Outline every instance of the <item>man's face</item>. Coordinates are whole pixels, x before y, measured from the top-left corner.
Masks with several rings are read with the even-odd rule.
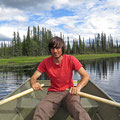
[[[62,48],[56,47],[54,47],[50,49],[51,51],[52,56],[55,58],[59,58],[62,54]]]

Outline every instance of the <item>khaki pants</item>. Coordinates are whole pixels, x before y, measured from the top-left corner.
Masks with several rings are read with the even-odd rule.
[[[91,120],[88,114],[83,108],[81,105],[80,98],[79,96],[69,94],[69,92],[68,91],[65,91],[61,92],[48,92],[48,93],[42,100],[37,107],[35,111],[35,113],[33,119],[34,120],[49,120],[57,111],[62,104],[63,108],[67,109],[67,110],[69,113],[74,119],[75,120]]]

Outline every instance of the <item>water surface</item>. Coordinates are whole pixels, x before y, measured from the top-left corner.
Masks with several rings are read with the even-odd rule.
[[[92,81],[104,91],[111,97],[115,100],[115,101],[120,102],[120,66],[120,58],[110,58],[108,59],[103,59],[87,61],[80,61],[83,65],[83,66],[89,74]],[[9,67],[10,68],[6,67],[0,68],[0,99],[2,99],[14,90],[23,83],[29,78],[31,77],[31,76],[34,72],[38,64],[29,66]],[[74,71],[73,74],[73,79],[79,80],[80,78],[79,74],[78,73]],[[44,75],[41,76],[40,79],[48,79],[48,78],[45,73]]]

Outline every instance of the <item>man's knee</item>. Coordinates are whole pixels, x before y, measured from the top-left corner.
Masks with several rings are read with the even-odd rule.
[[[72,117],[76,120],[90,120],[90,118],[88,114],[84,109],[81,104],[81,101],[79,96],[73,95],[69,95],[66,102],[68,112],[69,112]]]
[[[70,95],[68,95],[66,100],[68,104],[77,103],[81,104],[81,101],[79,96],[68,94]]]
[[[59,107],[59,104],[53,103],[49,101],[44,101],[46,102],[42,101],[41,101],[37,107],[35,112],[34,117],[36,116],[43,119],[39,119],[42,120],[49,120],[57,111]]]

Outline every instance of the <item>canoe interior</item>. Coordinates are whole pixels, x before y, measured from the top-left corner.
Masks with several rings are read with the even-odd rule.
[[[36,91],[24,96],[20,98],[5,104],[0,106],[0,120],[32,120],[33,115],[36,107],[37,105],[40,101],[45,95],[47,91],[47,89],[50,85],[50,81],[48,80],[41,80],[38,82],[46,84],[45,85],[44,87],[44,91]],[[82,104],[83,106],[89,114],[92,120],[120,120],[120,109],[116,107],[102,103],[85,98],[81,98]],[[94,95],[99,96],[104,98],[112,100],[111,99],[111,98],[102,91],[90,81],[87,86],[83,89],[83,92],[89,93]],[[70,116],[67,111],[66,111],[62,108],[60,108],[56,114],[50,119],[53,120],[73,120]],[[16,94],[21,92],[30,88],[29,80],[26,81],[26,82],[8,96],[6,97],[9,97]]]

